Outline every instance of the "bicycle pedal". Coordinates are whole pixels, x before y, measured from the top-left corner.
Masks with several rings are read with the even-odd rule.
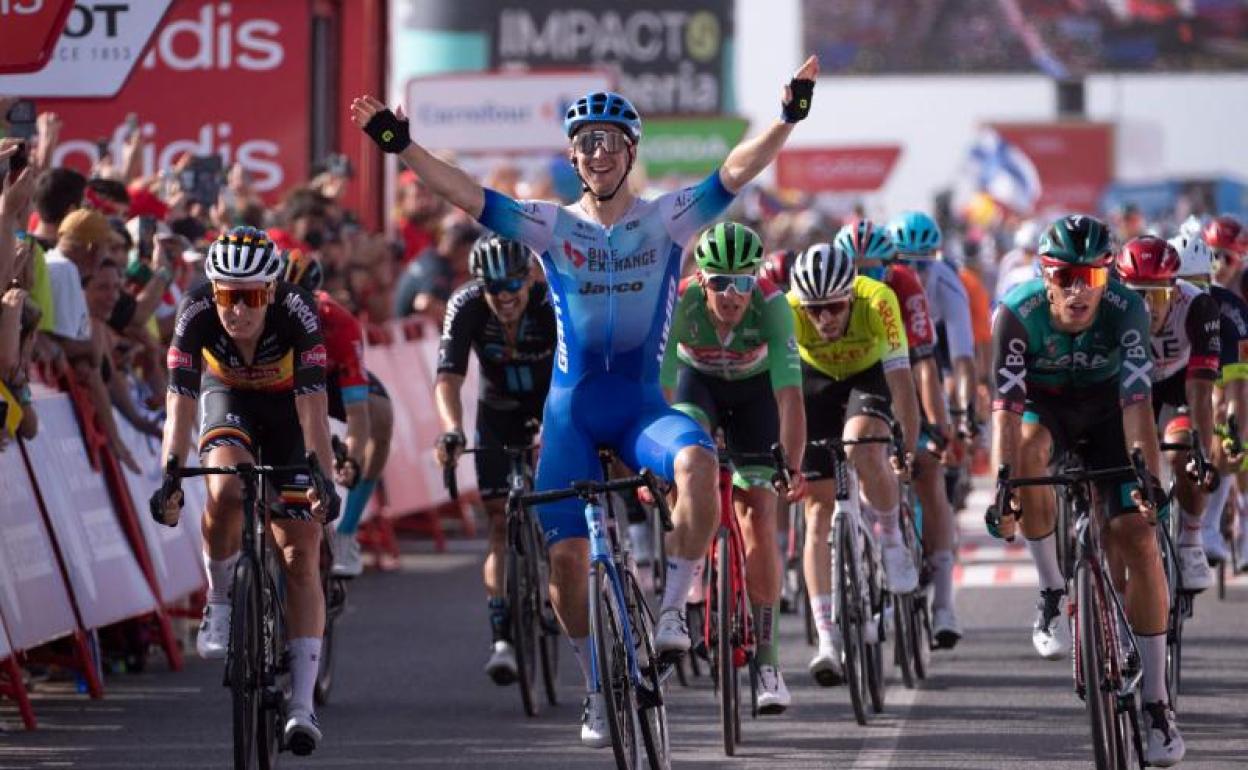
[[[261,696],[260,701],[262,708],[269,710],[278,709],[282,707],[284,703],[284,693],[279,689],[275,687],[264,687],[261,691]]]

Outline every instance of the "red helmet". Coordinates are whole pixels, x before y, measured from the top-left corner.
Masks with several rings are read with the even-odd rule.
[[[1206,226],[1203,235],[1208,245],[1216,251],[1229,251],[1236,254],[1240,253],[1244,247],[1245,230],[1238,220],[1232,216],[1224,215],[1213,218]]]
[[[788,290],[790,270],[796,256],[796,252],[789,250],[781,250],[773,252],[765,257],[759,273],[761,277],[768,280],[783,290]]]
[[[1172,284],[1177,277],[1181,264],[1180,254],[1170,243],[1158,237],[1149,235],[1133,238],[1125,244],[1115,258],[1116,271],[1121,280],[1128,285],[1155,285]]]

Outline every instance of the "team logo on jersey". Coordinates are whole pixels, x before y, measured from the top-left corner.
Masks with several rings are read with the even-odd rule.
[[[563,247],[564,256],[571,261],[574,267],[579,269],[587,260],[585,254],[572,246],[570,242],[564,240]]]
[[[301,367],[313,367],[326,368],[328,364],[328,356],[326,347],[323,345],[317,345],[300,353],[300,363]]]
[[[289,312],[299,320],[307,333],[311,334],[319,331],[319,317],[315,311],[306,304],[298,292],[291,292],[284,298],[283,303]]]
[[[193,365],[191,354],[174,347],[170,347],[167,354],[167,368],[171,370],[176,369],[191,369]]]

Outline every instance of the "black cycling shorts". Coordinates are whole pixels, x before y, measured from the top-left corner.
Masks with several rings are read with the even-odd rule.
[[[293,394],[276,394],[267,392],[214,389],[204,391],[200,398],[201,422],[199,448],[202,462],[210,450],[223,446],[237,446],[249,451],[257,463],[276,465],[306,465],[306,460],[302,433]],[[311,484],[308,473],[286,473],[269,477],[271,488],[276,490],[282,504],[274,509],[273,518],[312,519],[306,493]]]
[[[674,405],[699,421],[712,434],[718,429],[722,429],[729,454],[769,455],[771,447],[779,439],[779,423],[778,408],[768,372],[738,380],[728,380],[703,373],[690,367],[681,365],[678,373]],[[769,464],[755,460],[750,465]]]
[[[328,413],[331,419],[345,422],[346,418],[345,405],[342,398],[342,392],[335,378],[329,378],[327,383],[328,405]],[[368,380],[368,397],[377,396],[389,400],[388,392],[380,380],[371,372],[367,372]]]
[[[1037,423],[1047,429],[1053,439],[1053,454],[1050,460],[1050,466],[1064,455],[1077,450],[1086,469],[1095,470],[1128,466],[1130,461],[1126,448],[1117,378],[1086,388],[1070,388],[1057,392],[1030,388],[1025,407],[1024,422]],[[1103,482],[1096,485],[1100,499],[1111,503],[1107,510],[1111,513],[1137,510],[1129,495],[1135,483]]]
[[[1152,390],[1152,400],[1154,415],[1160,430],[1164,434],[1166,428],[1178,415],[1179,410],[1187,407],[1186,383],[1187,379],[1187,369],[1185,368],[1163,380],[1153,383]],[[1190,429],[1190,420],[1186,426]]]
[[[891,396],[881,363],[844,380],[834,380],[803,362],[802,373],[808,440],[839,439],[843,437],[845,424],[851,418],[864,415],[874,417],[891,426],[893,419],[891,408]],[[805,454],[802,472],[824,478],[830,478],[835,474],[834,455],[829,449],[822,447],[810,447]]]
[[[541,421],[542,405],[537,403],[535,410],[531,405],[513,409],[499,409],[479,400],[474,445],[479,448],[510,446],[526,446],[532,443],[534,434],[530,421]],[[505,452],[487,450],[473,452],[479,492],[482,500],[505,498],[509,492],[508,477],[511,462]],[[551,451],[558,451],[558,447],[553,447]]]

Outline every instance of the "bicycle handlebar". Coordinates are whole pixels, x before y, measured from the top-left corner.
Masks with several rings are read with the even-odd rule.
[[[660,498],[657,479],[649,469],[643,469],[638,475],[624,478],[604,481],[575,481],[568,487],[564,489],[528,493],[519,497],[522,503],[530,505],[554,502],[575,497],[579,497],[588,502],[598,495],[606,492],[634,490],[645,485],[653,493],[657,502]],[[665,522],[665,529],[669,529],[670,522]],[[660,506],[661,510],[666,508],[665,504]]]

